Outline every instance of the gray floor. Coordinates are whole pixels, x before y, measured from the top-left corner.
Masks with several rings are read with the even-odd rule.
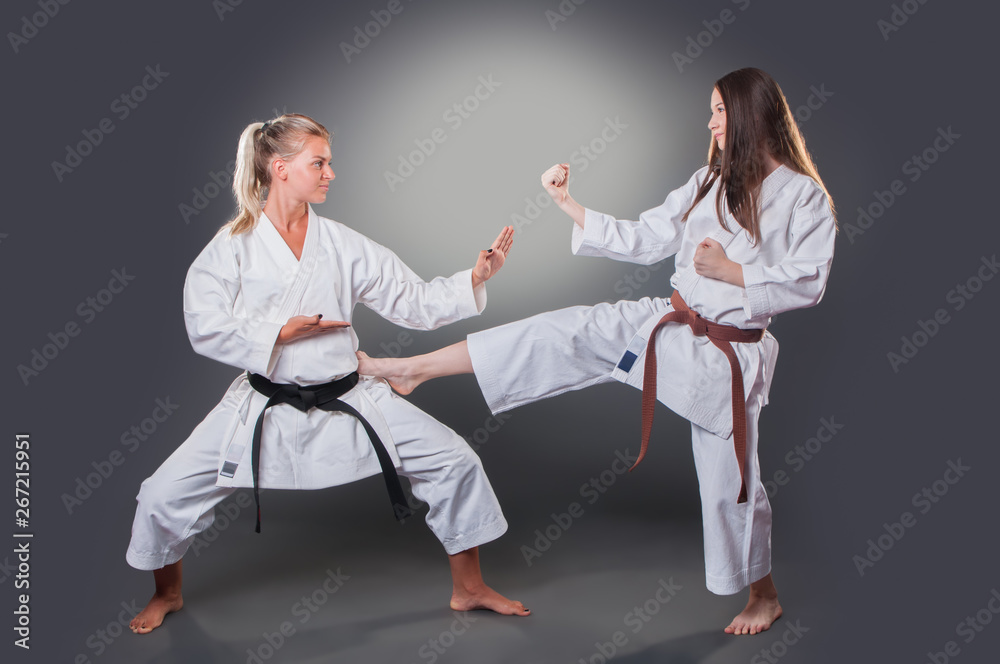
[[[247,512],[211,546],[186,559],[186,608],[169,617],[162,628],[143,638],[126,632],[100,652],[99,662],[195,663],[274,661],[294,663],[327,662],[602,662],[610,655],[618,662],[747,662],[763,648],[771,648],[795,624],[808,629],[784,661],[805,661],[822,646],[812,630],[829,619],[822,597],[802,595],[810,570],[778,561],[776,578],[782,586],[787,615],[768,633],[754,638],[726,636],[721,630],[742,606],[746,594],[720,598],[705,590],[700,528],[678,522],[581,517],[528,567],[519,548],[534,543],[532,533],[505,537],[481,550],[486,579],[500,591],[525,602],[534,612],[529,618],[504,617],[481,611],[462,614],[448,610],[449,576],[444,555],[421,523],[409,523],[393,535],[394,524],[376,524],[370,533],[348,532],[343,538],[316,536],[306,523],[265,522],[265,535],[251,537],[251,517]],[[120,588],[108,588],[104,598],[90,602],[95,615],[106,609],[109,617],[118,612]],[[150,580],[136,571],[123,577],[130,593],[144,600]],[[68,648],[98,654],[86,641],[66,640]],[[326,583],[331,573],[342,581]]]

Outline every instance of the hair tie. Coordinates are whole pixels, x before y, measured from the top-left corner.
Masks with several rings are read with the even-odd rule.
[[[263,133],[271,124],[271,121],[269,120],[264,122],[260,129]]]

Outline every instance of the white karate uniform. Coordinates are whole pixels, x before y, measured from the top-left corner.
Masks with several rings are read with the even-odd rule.
[[[188,272],[184,290],[185,323],[193,348],[201,354],[266,377],[274,383],[323,384],[356,371],[358,340],[353,327],[327,332],[286,344],[275,344],[280,329],[292,316],[322,314],[325,320],[351,321],[355,303],[362,303],[392,322],[413,329],[431,329],[480,313],[486,302],[485,285],[472,288],[471,269],[425,283],[390,250],[337,222],[317,216],[310,205],[304,246],[299,260],[265,215],[253,230],[233,237],[221,230],[195,260]],[[180,559],[195,536],[213,523],[214,506],[237,487],[252,487],[251,446],[254,425],[268,398],[252,389],[244,372],[233,382],[221,400],[184,443],[142,484],[127,559],[134,568],[157,569]],[[372,423],[400,474],[410,478],[413,496],[430,504],[426,521],[450,555],[498,538],[508,527],[479,458],[459,435],[392,392],[383,380],[363,379],[341,398]],[[259,488],[316,489],[343,484],[382,472],[362,422],[347,413],[313,409],[306,413],[281,403],[266,411],[262,430]]]
[[[833,257],[836,223],[824,191],[810,178],[781,165],[761,183],[760,242],[755,245],[727,211],[725,218],[731,232],[720,227],[715,204],[718,181],[683,223],[681,219],[708,173],[707,166],[696,172],[684,186],[670,193],[663,204],[641,214],[638,222],[621,220],[587,209],[583,229],[573,224],[572,249],[575,254],[599,256],[648,265],[676,254],[672,284],[692,310],[711,321],[747,329],[764,329],[777,313],[818,304],[823,294]],[[718,594],[732,594],[770,573],[770,506],[762,484],[757,457],[757,423],[760,409],[766,404],[778,349],[777,340],[767,331],[758,343],[732,343],[742,369],[747,405],[747,503],[737,504],[741,479],[733,445],[730,367],[724,353],[703,336],[697,338],[685,324],[666,324],[657,334],[657,399],[692,423],[692,440],[703,508],[707,588]],[[646,346],[652,327],[673,308],[667,298],[644,298],[640,300],[562,309],[468,336],[468,346],[474,370],[489,407],[495,413],[568,391],[616,379],[641,390]],[[745,288],[697,275],[692,262],[697,245],[707,237],[720,241],[729,259],[742,264]]]

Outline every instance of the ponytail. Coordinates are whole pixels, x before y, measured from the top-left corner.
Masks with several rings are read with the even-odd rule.
[[[231,236],[253,230],[262,214],[266,200],[265,191],[269,189],[271,182],[271,164],[275,158],[291,159],[300,152],[308,136],[318,136],[329,142],[332,136],[325,127],[308,116],[297,114],[286,114],[263,123],[251,123],[244,129],[239,139],[233,183],[233,189],[238,207],[237,215],[225,225]]]

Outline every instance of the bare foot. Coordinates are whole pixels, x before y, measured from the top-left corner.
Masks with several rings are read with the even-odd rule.
[[[740,635],[754,635],[768,630],[775,620],[781,617],[782,611],[776,595],[770,597],[758,595],[752,591],[747,605],[743,611],[735,617],[731,623],[724,631],[729,634]]]
[[[493,611],[499,614],[508,615],[525,616],[530,615],[530,610],[525,608],[520,601],[511,600],[501,595],[488,586],[484,584],[473,590],[464,590],[454,589],[450,604],[450,608],[457,611],[465,611],[481,609]]]
[[[130,627],[133,632],[139,634],[145,634],[150,632],[161,625],[165,616],[169,613],[181,610],[184,601],[179,593],[177,594],[165,595],[155,594],[143,610],[132,619]]]
[[[358,373],[363,375],[383,378],[387,381],[394,391],[401,395],[408,395],[423,382],[422,378],[414,375],[408,370],[410,363],[408,358],[372,358],[362,351],[357,351],[357,357],[359,362]]]

